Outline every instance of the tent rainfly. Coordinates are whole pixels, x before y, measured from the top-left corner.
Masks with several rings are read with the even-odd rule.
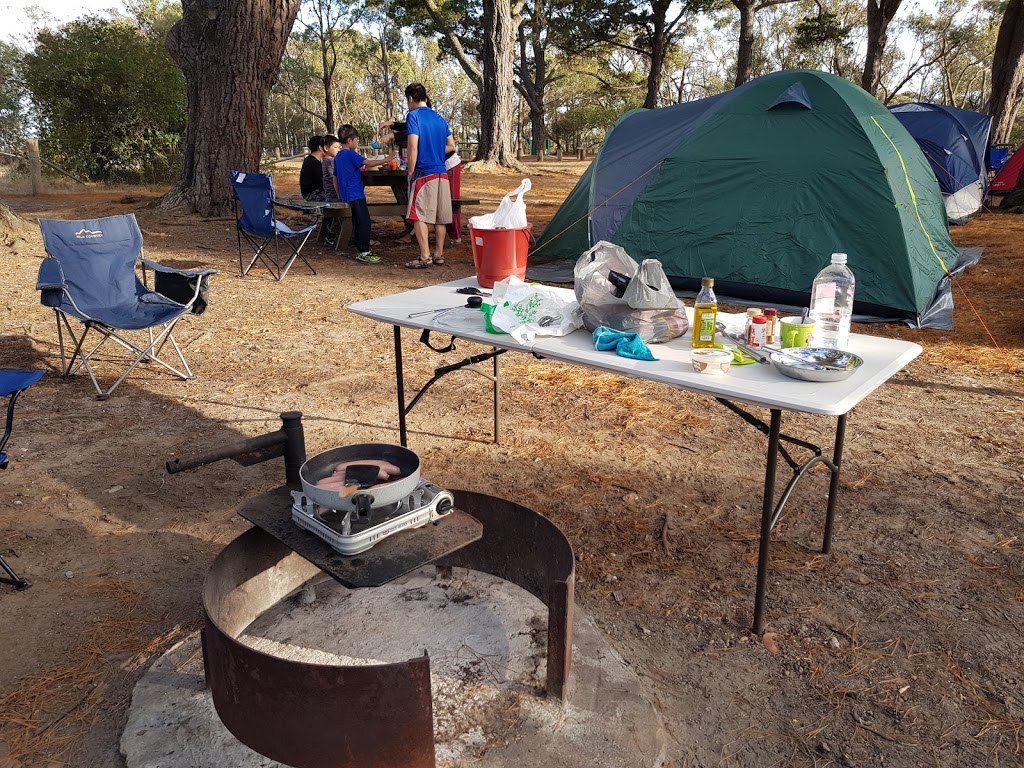
[[[834,251],[846,252],[857,279],[855,311],[859,319],[898,320],[919,327],[953,327],[947,274],[958,261],[936,178],[914,140],[886,107],[854,84],[825,72],[797,70],[772,73],[714,97],[654,110],[632,110],[617,121],[590,166],[547,227],[532,254],[575,260],[594,243],[605,240],[621,245],[635,260],[658,258],[677,289],[695,290],[702,276],[715,277],[717,294],[762,305],[807,306],[812,280]]]
[[[986,160],[992,118],[985,114],[944,105],[924,103],[910,103],[889,107],[891,111],[917,142],[932,168],[941,190],[949,221],[955,224],[963,224],[980,209],[987,195],[988,171]]]

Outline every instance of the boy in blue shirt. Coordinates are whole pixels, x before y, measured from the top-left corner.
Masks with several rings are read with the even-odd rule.
[[[339,132],[341,147],[334,160],[334,178],[339,199],[349,204],[352,214],[353,237],[358,253],[355,260],[368,264],[376,264],[381,261],[380,257],[371,251],[371,221],[365,195],[365,190],[361,174],[361,167],[372,168],[386,164],[397,157],[397,152],[381,160],[368,160],[359,153],[359,134],[351,124],[345,124]]]

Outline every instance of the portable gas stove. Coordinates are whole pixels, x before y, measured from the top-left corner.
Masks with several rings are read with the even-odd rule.
[[[389,505],[371,509],[369,515],[361,518],[356,510],[340,511],[314,504],[303,491],[293,491],[292,519],[300,527],[316,535],[342,555],[353,555],[362,553],[399,531],[421,527],[448,515],[454,508],[454,498],[451,493],[427,481],[420,481],[412,492],[405,499]]]

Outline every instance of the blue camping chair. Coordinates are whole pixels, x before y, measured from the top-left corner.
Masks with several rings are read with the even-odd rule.
[[[142,362],[155,362],[185,380],[195,378],[172,334],[177,322],[188,313],[201,314],[207,306],[209,277],[219,272],[215,269],[178,270],[163,266],[142,257],[143,241],[135,216],[129,214],[98,219],[74,221],[43,219],[39,221],[47,254],[40,267],[37,289],[41,291],[41,302],[55,310],[63,376],[71,376],[84,366],[92,380],[100,400],[108,398],[125,378]],[[126,371],[105,391],[100,385],[90,362],[106,341],[112,341],[129,351],[132,357]],[[159,357],[168,341],[177,354],[182,370]],[[91,330],[99,339],[87,352],[84,344]],[[147,268],[154,271],[154,289],[147,287]],[[145,332],[143,340],[136,342],[126,334],[134,332]],[[74,349],[67,355],[64,337],[66,330]],[[78,335],[72,327],[70,320],[79,321],[83,327]],[[136,274],[136,263],[142,261],[143,279]]]
[[[257,261],[261,262],[276,280],[282,280],[296,260],[300,259],[315,276],[316,271],[301,253],[302,249],[315,228],[315,224],[295,231],[276,217],[276,210],[280,208],[308,214],[306,209],[277,202],[272,175],[268,174],[231,171],[231,180],[234,196],[240,270],[243,277],[248,274]],[[242,245],[243,237],[255,252],[247,266],[243,266]],[[282,254],[279,249],[281,239],[289,246],[289,252]],[[267,247],[274,244],[273,252]],[[238,210],[239,204],[242,210],[240,217]]]
[[[10,437],[12,429],[14,409],[17,398],[23,391],[37,382],[44,375],[44,371],[36,370],[0,370],[0,397],[8,397],[8,402],[5,431],[0,439],[0,470],[6,469],[9,463],[8,456],[4,449]],[[11,585],[20,590],[28,588],[31,584],[30,580],[19,577],[0,554],[0,567],[6,573],[7,577],[0,577],[0,582]]]

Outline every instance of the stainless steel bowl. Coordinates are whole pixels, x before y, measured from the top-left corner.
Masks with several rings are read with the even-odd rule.
[[[782,374],[794,379],[816,382],[828,382],[844,380],[850,377],[864,362],[860,356],[841,350],[812,347],[790,348],[783,351],[774,351],[770,353],[771,364]]]

